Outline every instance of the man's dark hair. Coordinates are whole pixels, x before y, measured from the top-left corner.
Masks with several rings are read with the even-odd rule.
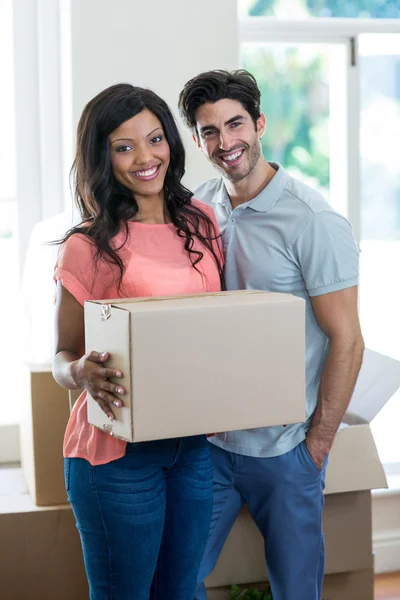
[[[195,114],[199,107],[206,103],[214,103],[223,99],[232,99],[241,103],[243,107],[250,115],[255,124],[260,116],[260,92],[255,77],[245,70],[235,70],[231,72],[223,70],[212,70],[212,71],[201,73],[187,82],[180,94],[178,104],[179,112],[185,124],[197,134]]]

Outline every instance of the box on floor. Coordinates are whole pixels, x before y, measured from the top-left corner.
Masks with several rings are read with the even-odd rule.
[[[20,431],[21,463],[30,494],[37,505],[49,505],[66,503],[67,499],[64,484],[62,446],[64,433],[69,417],[68,391],[57,384],[53,378],[50,366],[44,366],[26,365],[24,393],[22,399],[22,405]]]
[[[374,580],[374,574],[372,569],[367,570],[345,573],[326,575],[323,584],[322,600],[366,600],[373,599],[373,593],[371,596],[371,590],[373,590]],[[208,600],[228,600],[230,587],[221,587],[217,588],[208,589]],[[265,582],[253,584],[256,589],[263,589]],[[239,587],[246,589],[245,585]]]
[[[326,575],[326,587],[330,580],[329,595],[324,595],[331,600],[357,600],[373,600],[373,589],[372,578],[373,564],[371,510],[371,490],[387,487],[386,477],[379,458],[369,423],[400,386],[400,363],[383,355],[367,350],[358,382],[345,418],[346,425],[338,432],[331,451],[327,471],[323,520],[326,545]],[[265,563],[263,541],[245,506],[238,517],[229,535],[214,571],[206,580],[206,586],[216,594],[218,589],[235,584],[248,584],[265,581],[268,577]],[[350,592],[357,587],[357,580],[362,581],[363,595],[351,596]],[[343,597],[338,591],[343,584]],[[350,590],[349,594],[345,596],[345,589]]]
[[[69,505],[46,507],[36,507],[27,491],[21,470],[2,468],[0,472],[0,567],[1,597],[7,600],[72,600],[88,600],[88,588],[79,537],[72,511]]]
[[[21,462],[29,492],[35,504],[42,506],[67,503],[67,499],[64,482],[62,445],[64,434],[70,413],[69,400],[69,391],[57,384],[52,375],[51,366],[30,364],[25,366],[24,394],[22,394],[22,403],[20,431]]]
[[[94,301],[85,302],[85,323],[86,351],[108,351],[112,355],[106,366],[122,369],[125,378],[118,380],[128,391],[122,398],[124,407],[113,409],[117,418],[111,423],[95,401],[88,395],[88,416],[89,422],[127,441],[144,441],[299,422],[305,420],[305,301],[291,295],[248,290],[181,297],[144,298]]]

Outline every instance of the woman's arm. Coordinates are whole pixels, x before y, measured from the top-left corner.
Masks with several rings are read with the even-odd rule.
[[[53,361],[53,376],[60,385],[69,389],[85,388],[98,403],[107,416],[112,420],[115,418],[110,405],[122,406],[122,401],[116,394],[121,395],[125,393],[124,388],[109,381],[109,378],[118,378],[122,377],[121,371],[107,368],[102,365],[111,357],[108,352],[93,352],[81,356],[81,350],[84,346],[84,310],[82,306],[68,290],[58,280],[57,285],[56,320],[55,329],[55,357]]]

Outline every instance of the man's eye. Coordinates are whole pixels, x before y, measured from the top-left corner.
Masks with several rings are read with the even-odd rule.
[[[241,122],[239,121],[237,122],[235,122],[231,123],[231,128],[236,128],[241,125]]]
[[[208,130],[202,133],[204,139],[205,138],[206,138],[211,136],[215,134],[215,130]]]
[[[153,144],[161,142],[163,138],[163,136],[159,135],[151,139],[151,144]]]
[[[132,146],[126,145],[122,145],[124,146],[118,146],[116,150],[116,151],[120,153],[127,152],[131,150],[132,150]]]

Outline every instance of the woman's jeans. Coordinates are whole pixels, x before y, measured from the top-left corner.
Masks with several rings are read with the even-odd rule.
[[[89,583],[91,600],[190,600],[194,598],[198,570],[208,537],[212,507],[212,468],[209,446],[205,435],[151,442],[127,444],[126,456],[104,465],[92,466],[85,459],[65,458],[65,478],[68,497],[73,509],[81,539],[86,570]]]

